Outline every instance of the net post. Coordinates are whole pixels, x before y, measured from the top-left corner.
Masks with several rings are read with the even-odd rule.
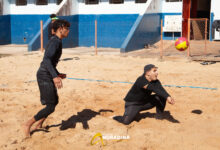
[[[187,52],[187,56],[190,57],[190,26],[191,20],[192,19],[188,18],[188,40],[189,44]]]
[[[97,20],[95,20],[95,54],[96,56],[98,52],[97,51]]]
[[[40,23],[41,37],[41,49],[40,47],[42,53],[43,51],[43,21],[41,19]]]
[[[162,61],[163,55],[163,19],[161,19],[161,35],[160,48],[160,58]]]
[[[207,21],[208,19],[206,17],[205,22],[205,50],[204,54],[207,55]]]

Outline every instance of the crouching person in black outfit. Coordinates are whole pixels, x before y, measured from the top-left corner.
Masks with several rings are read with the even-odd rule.
[[[160,116],[164,111],[166,105],[166,101],[171,104],[173,105],[175,103],[174,99],[170,96],[162,86],[160,82],[157,78],[158,74],[156,65],[150,64],[149,64],[144,67],[144,73],[142,76],[138,77],[136,81],[124,99],[125,101],[125,111],[123,117],[114,117],[114,119],[126,125],[130,124],[135,118],[139,113],[140,111],[152,109],[152,108],[156,107],[157,116]]]
[[[62,54],[62,39],[68,36],[69,32],[70,23],[64,20],[61,20],[57,19],[53,24],[53,30],[55,31],[55,35],[51,38],[46,47],[43,60],[37,73],[37,80],[40,92],[40,100],[42,105],[46,105],[44,106],[46,107],[39,111],[36,115],[26,122],[23,126],[25,137],[29,137],[30,135],[30,130],[33,124],[36,122],[36,125],[34,129],[36,129],[41,128],[43,123],[48,116],[52,113],[54,112],[55,108],[58,103],[58,98],[57,89],[58,89],[62,88],[62,80],[67,76],[64,74],[62,74],[57,71],[56,67],[60,58]]]

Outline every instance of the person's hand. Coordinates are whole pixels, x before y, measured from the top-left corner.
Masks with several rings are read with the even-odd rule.
[[[66,78],[66,74],[61,73],[58,75],[61,79],[65,79]]]
[[[52,79],[54,80],[53,81],[57,89],[58,88],[59,89],[63,87],[61,78],[60,77],[56,77]]]
[[[169,104],[174,105],[175,104],[175,100],[171,97],[168,97],[167,100]]]

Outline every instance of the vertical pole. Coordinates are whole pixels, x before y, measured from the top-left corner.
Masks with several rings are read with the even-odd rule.
[[[184,8],[182,14],[183,21],[182,24],[182,36],[186,38],[187,38],[188,30],[187,32],[188,26],[188,18],[190,18],[191,14],[190,16],[191,2],[193,0],[182,0],[183,5],[181,6]]]
[[[43,52],[43,21],[41,19],[40,23],[41,35],[41,52]]]
[[[204,51],[205,55],[207,55],[207,20],[209,19],[205,19],[205,53]]]
[[[160,59],[162,59],[163,55],[163,20],[161,18],[161,36],[160,49]]]
[[[187,56],[190,57],[190,23],[191,21],[189,17],[188,20],[188,39],[189,45],[187,53]]]
[[[95,20],[95,53],[97,56],[97,20]]]

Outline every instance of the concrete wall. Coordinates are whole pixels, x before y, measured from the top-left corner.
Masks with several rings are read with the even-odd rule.
[[[2,0],[3,2],[3,15],[7,15],[10,14],[10,10],[9,1],[7,0]]]
[[[122,4],[111,4],[110,5],[109,0],[100,0],[102,1],[98,3],[100,4],[90,5],[86,5],[84,1],[85,0],[79,0],[78,6],[79,8],[78,14],[98,14],[96,15],[105,14],[139,14],[146,10],[146,3],[135,3],[135,0],[124,0],[124,3]]]
[[[79,41],[78,46],[94,46],[95,44],[95,20],[97,20],[97,37],[98,47],[107,47],[120,48],[124,40],[128,34],[130,30],[130,29],[136,20],[138,16],[138,14],[131,15],[127,14],[123,14],[119,15],[79,15],[79,29]]]
[[[51,13],[57,13],[59,17],[68,20],[71,24],[71,28],[70,33],[68,38],[63,40],[63,47],[88,46],[94,46],[94,37],[95,33],[94,23],[96,19],[98,22],[98,47],[109,47],[120,48],[123,42],[127,36],[130,30],[140,13],[144,12],[146,8],[146,3],[136,4],[134,0],[127,0],[122,4],[109,4],[109,1],[105,0],[101,1],[98,5],[86,5],[84,1],[80,0],[64,0],[60,5],[56,5],[54,0],[49,0],[49,5],[36,5],[34,0],[28,0],[28,4],[25,6],[15,6],[15,0],[9,0],[5,4],[4,14],[10,14],[10,42],[13,44],[29,44],[29,50],[35,50],[39,49],[40,43],[40,20],[43,20],[44,24],[44,47],[48,40],[47,37],[47,26],[49,23],[48,18]]]
[[[182,2],[166,2],[166,0],[162,0],[162,11],[160,12],[165,13],[182,13]]]
[[[213,13],[213,19],[216,20],[220,20],[220,11],[219,7],[220,5],[220,0],[211,0],[211,13]]]
[[[11,22],[10,19],[10,15],[0,15],[0,44],[10,44],[11,42],[11,30],[10,26]]]
[[[74,46],[78,44],[78,27],[77,22],[78,24],[77,17],[75,16],[71,16],[72,8],[72,0],[63,0],[57,7],[53,9],[53,13],[54,13],[62,16],[57,16],[59,17],[57,18],[64,19],[70,22],[71,26],[70,28],[70,32],[68,38],[63,40],[63,48],[76,47]],[[30,41],[26,42],[28,43],[28,49],[29,51],[38,50],[40,47],[40,27],[39,29],[35,29],[36,33],[34,37],[32,37]],[[45,48],[48,42],[48,26],[51,21],[49,17],[49,15],[48,14],[44,21],[43,30],[43,38],[44,36],[43,47]]]
[[[3,0],[0,0],[0,45],[5,44],[10,44],[11,42],[11,32],[10,23],[11,25],[10,15],[4,15],[4,12],[7,2]]]
[[[3,0],[0,0],[0,15],[3,15]]]
[[[56,4],[56,1],[52,0],[48,0],[48,5],[38,5],[34,4],[36,3],[35,1],[37,0],[28,0],[28,1],[27,5],[23,6],[16,6],[16,0],[10,0],[8,3],[8,9],[7,13],[12,14],[16,14],[16,15],[20,14],[24,15],[25,14],[40,14],[44,15],[46,14],[50,14],[54,13],[54,11],[58,9],[59,5]]]
[[[68,38],[63,40],[63,47],[88,46],[94,46],[94,37],[95,33],[94,26],[94,21],[98,20],[98,47],[108,47],[121,48],[126,51],[143,48],[145,44],[152,44],[160,39],[160,19],[165,15],[169,14],[174,14],[182,10],[182,3],[167,3],[163,0],[148,0],[147,3],[138,4],[133,0],[127,0],[122,4],[109,4],[109,1],[105,0],[101,0],[98,5],[86,5],[84,0],[64,0],[60,5],[56,5],[54,0],[49,0],[49,5],[41,6],[43,5],[35,5],[34,0],[28,0],[28,6],[15,6],[15,0],[7,0],[4,5],[5,7],[3,14],[10,14],[9,18],[11,30],[7,31],[11,35],[9,39],[12,44],[26,44],[31,43],[32,47],[34,49],[38,49],[39,45],[40,19],[47,23],[50,14],[58,12],[59,17],[70,21],[71,25],[71,30]],[[44,44],[47,43],[47,27],[45,23],[44,32]],[[32,43],[34,38],[38,44]],[[147,10],[146,9],[151,1],[153,1]]]
[[[55,13],[59,16],[71,16],[72,14],[72,8],[73,10],[72,6],[73,6],[72,0],[65,0],[67,1],[63,1],[61,5],[62,7],[59,8],[61,9],[57,10],[59,11]]]
[[[123,4],[110,4],[108,0],[103,0],[98,3],[100,4],[90,5],[86,5],[84,0],[79,0],[77,7],[78,9],[78,14],[79,20],[78,25],[78,46],[95,46],[95,21],[96,19],[98,24],[97,27],[97,37],[98,47],[107,47],[120,48],[125,39],[140,13],[146,10],[146,3],[138,4],[133,0],[125,0]]]
[[[114,5],[107,2],[101,2],[97,5],[85,5],[84,2],[79,2],[76,0],[70,1],[72,0],[67,0],[62,2],[62,6],[58,12],[59,18],[63,18],[69,21],[71,24],[70,32],[68,38],[63,39],[63,47],[89,46],[94,46],[95,36],[95,19],[98,23],[97,30],[98,28],[98,47],[109,47],[120,48],[123,42],[130,30],[130,29],[136,20],[139,14],[140,10],[140,6],[144,7],[144,4],[139,4],[135,5],[133,0],[131,6],[131,1],[126,1],[125,4],[120,4]],[[29,44],[29,50],[35,50],[39,49],[40,35],[39,30],[35,38],[34,37],[35,42],[31,41]],[[138,14],[133,14],[126,8],[133,9]],[[47,30],[46,25],[44,29],[44,35]],[[44,39],[44,43],[46,43],[48,39]],[[85,10],[82,14],[79,12]],[[130,12],[129,14],[125,14],[125,12]],[[72,15],[69,14],[72,13]]]
[[[46,22],[49,17],[49,15],[10,15],[11,17],[11,43],[14,44],[28,44],[31,40],[37,33],[40,29],[40,21],[43,20],[43,22]],[[25,39],[27,40],[24,40]]]
[[[166,0],[162,0],[162,11],[161,13],[163,21],[163,27],[165,27],[164,24],[166,16],[178,16],[181,21],[182,15],[182,6],[183,6],[182,2],[166,2]],[[163,34],[163,39],[166,40],[174,40],[179,37],[181,36],[181,32],[168,32],[164,31]],[[182,22],[181,23],[182,25]]]
[[[160,40],[160,23],[161,15],[160,13],[162,8],[161,5],[161,0],[148,0],[147,3],[146,7],[146,11],[141,15],[140,15],[131,29],[131,30],[123,43],[121,47],[121,52],[128,52],[133,50],[142,49],[147,44],[153,44],[159,40]]]
[[[69,36],[67,38],[63,39],[63,48],[69,48],[78,46],[79,39],[77,38],[79,37],[78,34],[78,16],[76,15],[72,15],[74,16],[57,16],[61,19],[64,19],[70,22],[71,25],[70,28]],[[40,30],[38,30],[38,32],[36,34],[28,44],[28,50],[31,51],[37,50],[40,49]],[[50,19],[48,17],[48,19],[45,23],[43,29],[44,43],[44,48],[45,48],[48,42],[48,24],[50,23]]]
[[[40,41],[41,39],[41,33],[40,28],[37,33],[35,35],[28,43],[28,51],[30,51],[39,50],[41,45]],[[48,26],[51,21],[51,20],[49,17],[43,24],[43,47],[45,48],[48,42]]]
[[[40,28],[40,20],[43,20],[45,26],[44,29],[44,44],[48,42],[47,35],[47,25],[45,24],[48,20],[50,14],[58,11],[58,15],[63,17],[71,22],[71,27],[70,36],[62,42],[64,47],[87,46],[94,46],[94,37],[95,33],[94,26],[94,22],[97,18],[98,24],[98,47],[109,47],[120,48],[138,17],[144,18],[147,20],[155,21],[154,16],[142,13],[146,11],[146,3],[138,4],[133,0],[127,0],[122,4],[109,4],[109,1],[103,0],[97,5],[86,5],[84,0],[64,0],[60,5],[56,5],[54,0],[49,0],[49,4],[44,6],[40,5],[35,5],[34,0],[29,0],[26,6],[15,6],[15,0],[5,1],[4,8],[4,14],[10,14],[7,21],[10,21],[10,28],[7,32],[8,38],[12,44],[26,44],[30,43],[29,47],[34,50],[39,48],[39,46],[33,46],[39,44]],[[142,30],[141,28],[145,27],[146,21],[143,21],[140,26],[140,30]],[[158,12],[161,12],[161,8],[155,12],[157,20],[159,16]],[[31,43],[34,38],[38,44]],[[149,32],[149,36],[153,35]],[[156,0],[157,2],[161,0]]]

